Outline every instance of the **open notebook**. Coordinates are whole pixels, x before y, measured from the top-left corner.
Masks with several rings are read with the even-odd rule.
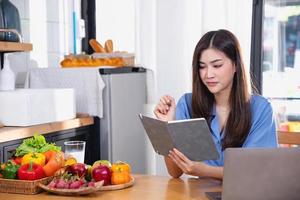
[[[204,118],[200,118],[184,120],[168,121],[168,122],[145,116],[140,113],[140,118],[154,149],[158,154],[166,156],[168,155],[171,149],[176,148],[184,154],[191,160],[196,161],[213,160],[220,158],[214,143],[209,129],[205,119]]]

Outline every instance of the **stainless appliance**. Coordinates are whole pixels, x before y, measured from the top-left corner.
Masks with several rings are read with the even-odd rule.
[[[112,162],[115,162],[119,160],[128,162],[132,167],[132,173],[145,173],[146,169],[146,136],[140,121],[138,115],[143,112],[143,108],[146,103],[146,71],[144,68],[134,67],[123,67],[121,68],[107,68],[99,69],[102,78],[105,84],[105,87],[103,91],[103,118],[98,119],[100,134],[100,159],[106,159]]]

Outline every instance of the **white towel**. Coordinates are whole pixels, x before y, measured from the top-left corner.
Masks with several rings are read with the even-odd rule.
[[[105,86],[103,81],[99,72],[99,68],[35,68],[29,70],[26,80],[25,84],[25,88],[74,88],[75,92],[76,100],[76,112],[81,113],[86,113],[92,116],[97,116],[101,118],[103,117],[103,107],[102,92]]]

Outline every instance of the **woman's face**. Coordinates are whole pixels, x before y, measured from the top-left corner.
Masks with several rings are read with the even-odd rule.
[[[213,48],[210,48],[203,51],[199,62],[199,71],[200,77],[202,81],[209,91],[215,95],[218,95],[224,93],[230,93],[232,86],[234,74],[236,70],[234,65],[230,59],[222,52]]]

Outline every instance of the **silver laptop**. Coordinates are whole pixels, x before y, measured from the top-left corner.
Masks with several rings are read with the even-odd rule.
[[[300,148],[229,148],[225,150],[224,173],[222,195],[219,195],[215,193],[208,193],[207,196],[210,199],[217,199],[221,196],[223,200],[286,200],[284,199],[293,200],[300,200]]]

